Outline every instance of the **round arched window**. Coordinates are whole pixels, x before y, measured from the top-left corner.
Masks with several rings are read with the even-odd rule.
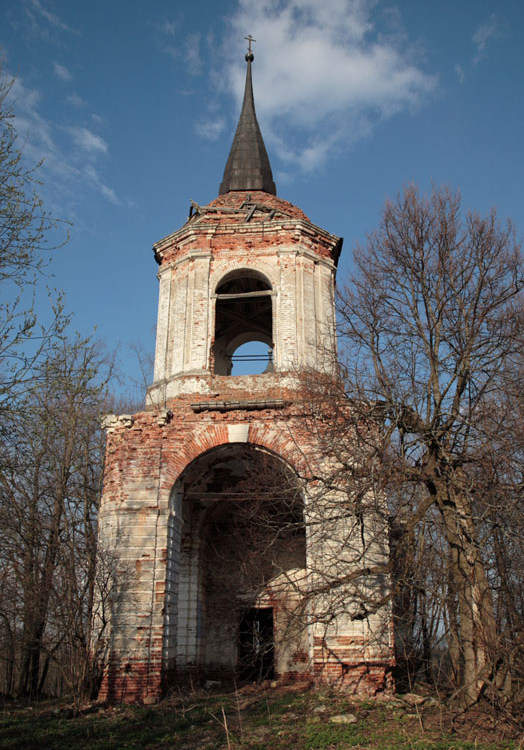
[[[216,303],[214,352],[214,369],[216,374],[225,375],[238,375],[257,374],[271,371],[273,366],[273,327],[272,288],[268,279],[262,273],[249,269],[241,269],[224,276],[216,287]]]

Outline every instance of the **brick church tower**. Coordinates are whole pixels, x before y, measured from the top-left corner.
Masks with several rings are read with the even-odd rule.
[[[342,240],[314,225],[300,209],[277,196],[270,165],[255,113],[251,75],[253,55],[249,49],[243,106],[217,199],[204,206],[194,204],[184,226],[153,246],[159,269],[159,298],[154,377],[142,413],[106,417],[107,445],[104,487],[99,523],[101,565],[113,585],[101,606],[107,623],[101,643],[104,668],[100,699],[154,701],[170,683],[184,681],[270,678],[284,680],[308,677],[368,693],[388,689],[392,664],[391,619],[387,605],[363,616],[361,604],[339,583],[332,605],[322,566],[339,566],[339,580],[349,580],[366,544],[334,488],[318,491],[321,467],[334,464],[303,414],[300,391],[300,372],[329,373],[335,358],[334,279]],[[255,342],[264,356],[258,374],[236,374],[243,345]],[[381,563],[387,554],[385,537],[367,544],[367,556]],[[318,533],[325,506],[339,509],[330,515],[328,535]],[[367,576],[367,588],[387,587],[387,580]]]

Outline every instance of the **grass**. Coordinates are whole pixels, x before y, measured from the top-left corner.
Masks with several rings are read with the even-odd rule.
[[[155,707],[124,706],[106,707],[88,707],[76,715],[73,710],[50,703],[42,703],[31,706],[4,705],[0,715],[0,749],[5,750],[168,750],[307,750],[343,750],[350,748],[373,750],[522,750],[524,744],[509,738],[502,725],[491,720],[463,723],[459,731],[452,732],[452,711],[442,706],[414,709],[399,702],[357,702],[340,695],[317,691],[249,686],[238,691],[218,694],[192,693],[170,697]],[[329,721],[331,716],[348,713],[355,715],[355,724],[336,724]]]

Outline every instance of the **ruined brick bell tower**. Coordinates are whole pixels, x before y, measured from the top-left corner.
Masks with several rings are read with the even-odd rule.
[[[217,198],[205,206],[194,204],[184,226],[153,246],[159,269],[159,298],[154,380],[147,394],[144,412],[106,417],[107,437],[106,471],[100,517],[100,550],[114,585],[104,605],[108,623],[101,645],[104,670],[100,699],[155,700],[170,683],[206,679],[291,679],[306,675],[370,692],[387,688],[392,657],[390,627],[383,628],[381,638],[372,642],[369,619],[334,613],[330,623],[314,617],[315,604],[308,600],[312,574],[331,556],[348,571],[352,564],[346,517],[330,523],[335,532],[327,545],[314,540],[315,500],[307,481],[313,469],[331,458],[320,455],[318,442],[301,417],[299,375],[303,370],[325,372],[332,368],[335,354],[334,278],[342,240],[315,226],[300,209],[277,196],[269,161],[255,113],[251,73],[253,53],[248,49],[245,91],[241,114]],[[239,348],[257,341],[261,372],[237,375]],[[374,614],[383,625],[389,613]],[[383,548],[375,548],[374,556],[387,554]]]

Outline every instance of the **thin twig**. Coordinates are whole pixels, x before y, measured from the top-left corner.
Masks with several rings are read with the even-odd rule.
[[[223,706],[222,708],[223,722],[226,734],[226,737],[228,750],[231,750],[231,746],[229,737],[229,733],[227,724],[227,720]]]

